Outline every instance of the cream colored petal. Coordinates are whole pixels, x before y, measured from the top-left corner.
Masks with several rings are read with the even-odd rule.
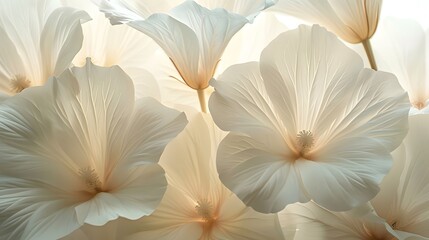
[[[43,79],[44,80],[53,75],[57,76],[63,72],[67,68],[71,65],[71,62],[76,54],[80,49],[82,45],[83,35],[80,23],[90,20],[89,15],[85,12],[65,7],[63,8],[59,8],[52,12],[42,30],[40,42],[40,46],[43,68],[44,72]],[[39,85],[43,83],[39,81]]]
[[[208,198],[215,203],[224,199],[225,191],[219,179],[216,168],[216,150],[222,138],[217,135],[224,135],[213,123],[210,116],[200,113],[192,119],[184,131],[175,138],[166,148],[161,158],[160,163],[167,173],[170,185],[171,185],[185,193],[188,196],[196,200]]]
[[[272,41],[262,52],[261,57],[260,67],[265,86],[278,114],[284,119],[289,119],[284,124],[290,134],[295,136],[300,130],[308,130],[320,138],[322,134],[331,135],[329,132],[336,128],[331,125],[335,125],[341,118],[338,113],[342,109],[346,109],[351,103],[349,90],[354,83],[359,72],[363,67],[362,61],[358,55],[338,40],[335,36],[319,26],[315,25],[311,27],[302,25],[297,29],[285,32]]]
[[[320,24],[336,34],[345,40],[352,43],[356,43],[361,41],[358,35],[353,28],[349,28],[335,11],[333,7],[328,0],[280,0],[278,4],[272,8],[276,10],[297,17],[314,24]]]
[[[123,170],[121,176],[112,176],[113,181],[120,182],[119,177],[127,176],[126,181],[122,181],[122,184],[115,186],[115,184],[109,184],[111,187],[108,192],[101,192],[89,200],[75,207],[77,219],[81,224],[85,223],[97,226],[101,226],[112,220],[122,217],[127,219],[136,220],[144,216],[150,215],[156,208],[159,204],[166,190],[167,184],[164,174],[164,170],[157,164],[152,164],[127,172]],[[114,172],[112,175],[118,174]]]
[[[288,155],[288,150],[287,145],[283,148],[278,148],[270,144],[270,140],[266,139],[262,136],[255,136],[255,138],[251,138],[245,135],[234,133],[230,133],[222,142],[218,151],[217,164],[219,176],[223,183],[243,201],[247,205],[260,212],[267,213],[274,213],[284,209],[287,204],[298,202],[306,202],[310,200],[309,196],[305,192],[301,185],[300,174],[295,166],[291,162],[287,161]]]
[[[426,37],[422,27],[415,21],[408,19],[400,19],[391,17],[383,20],[379,32],[374,39],[373,43],[378,65],[380,70],[391,72],[395,74],[404,90],[408,92],[411,104],[417,107],[424,108],[429,97],[429,85],[427,81],[426,64],[427,64],[425,52],[427,47],[425,41]]]
[[[17,0],[15,1],[2,1],[0,4],[0,25],[5,31],[15,46],[25,68],[24,72],[18,72],[32,82],[38,83],[45,80],[43,75],[44,65],[43,67],[40,51],[40,43],[42,30],[48,18],[53,11],[60,6],[59,1],[39,0],[41,1],[21,0]]]
[[[154,163],[158,162],[160,157],[166,146],[187,124],[187,120],[185,114],[176,110],[164,106],[153,98],[142,98],[137,101],[131,121],[125,129],[119,129],[125,133],[125,141],[120,143],[120,139],[116,139],[116,144],[121,146],[121,156],[117,159],[127,166],[137,166]]]
[[[271,101],[263,85],[264,82],[259,71],[259,64],[255,62],[245,63],[246,64],[235,65],[229,68],[216,80],[212,80],[211,84],[216,90],[210,98],[209,103],[210,110],[216,123],[222,130],[243,132],[252,136],[254,135],[261,136],[272,144],[280,149],[285,147],[285,143],[283,138],[284,130],[282,124],[279,120],[277,113],[274,112]]]
[[[251,239],[255,240],[262,239],[268,239],[279,240],[284,238],[279,224],[277,215],[273,214],[265,214],[259,213],[250,208],[245,206],[232,192],[222,205],[220,212],[219,226],[212,233],[213,239],[233,239],[242,240]]]
[[[396,193],[380,195],[377,200],[380,204],[373,205],[378,208],[382,203],[385,204],[388,200],[396,203],[396,208],[392,208],[390,213],[381,208],[379,214],[388,220],[390,225],[396,222],[395,228],[399,230],[417,234],[425,237],[429,237],[429,232],[427,228],[429,221],[429,212],[427,210],[429,206],[428,196],[429,192],[428,183],[429,179],[426,173],[427,165],[427,148],[425,144],[429,129],[427,124],[429,117],[428,115],[416,115],[410,117],[409,132],[404,141],[405,152],[405,156],[398,150],[394,152],[395,162],[399,160],[399,164],[403,165],[402,172],[394,171],[390,173],[390,178],[386,178],[381,187],[387,186],[392,187],[392,185],[398,189]]]
[[[202,228],[200,223],[193,221],[195,217],[195,202],[191,199],[183,192],[171,186],[169,186],[161,203],[155,212],[150,216],[141,218],[139,220],[127,223],[127,236],[125,239],[129,240],[150,239],[161,239],[165,240],[172,239],[183,240],[198,239],[202,233]]]
[[[127,227],[122,223],[126,221],[116,220],[117,221],[112,221],[102,226],[96,226],[85,224],[76,230],[72,233],[61,239],[62,240],[93,240],[97,239],[110,240],[118,240],[123,239],[124,235],[123,234],[122,229]]]
[[[198,40],[196,34],[189,27],[175,19],[165,14],[154,14],[144,21],[136,21],[129,23],[130,26],[150,36],[166,53],[170,58],[183,79],[185,80],[190,87],[197,89],[199,85],[198,72],[199,52],[200,52]]]
[[[198,0],[198,3],[206,7],[211,9],[218,8],[223,8],[230,12],[234,13],[239,14],[246,17],[251,21],[262,11],[276,4],[279,0],[258,0],[254,1],[240,0],[218,0],[214,1],[206,0]]]
[[[76,230],[81,225],[77,222],[74,210],[74,206],[78,200],[65,189],[61,189],[51,185],[38,181],[4,176],[3,173],[0,177],[1,182],[0,185],[0,233],[3,239],[7,240],[22,239],[58,239]]]

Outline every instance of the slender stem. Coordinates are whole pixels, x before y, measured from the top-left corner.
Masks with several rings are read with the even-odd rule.
[[[372,69],[377,70],[377,67],[373,52],[371,44],[369,39],[365,39],[367,40],[362,41],[362,43],[364,47],[366,54],[370,63]]]
[[[207,109],[206,105],[205,94],[204,89],[198,89],[197,91],[200,104],[201,110],[202,112],[207,113]]]

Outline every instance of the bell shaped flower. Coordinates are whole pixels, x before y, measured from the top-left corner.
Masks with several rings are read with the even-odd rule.
[[[223,8],[216,8],[212,10],[204,7],[193,1],[186,1],[168,11],[168,13],[159,13],[149,14],[146,4],[135,1],[114,1],[102,0],[99,4],[101,10],[111,19],[112,23],[125,23],[149,36],[158,43],[168,56],[179,74],[181,79],[188,87],[197,91],[202,111],[206,112],[205,94],[204,91],[209,85],[209,80],[214,76],[216,68],[229,41],[244,25],[250,21],[246,16],[241,15],[227,11]],[[259,11],[274,4],[274,0],[268,0],[264,1],[235,1],[245,13],[250,14],[254,17],[255,13],[251,13],[249,9],[255,11]]]
[[[84,36],[81,50],[76,55],[73,60],[73,65],[81,67],[86,64],[86,58],[90,57],[92,62],[99,66],[109,67],[115,65],[119,66],[130,76],[134,83],[136,92],[136,98],[148,96],[161,100],[160,90],[154,74],[158,75],[159,73],[153,70],[163,63],[169,64],[168,58],[163,54],[159,54],[162,50],[152,39],[130,27],[125,25],[112,26],[107,18],[105,18],[103,13],[99,12],[98,7],[90,1],[86,0],[70,0],[65,2],[67,6],[83,10],[90,14],[92,20],[82,25],[83,35]]]
[[[429,30],[425,31],[419,23],[410,19],[401,19],[389,17],[383,20],[380,30],[380,34],[373,41],[375,48],[376,58],[381,70],[394,73],[397,77],[402,87],[408,92],[410,103],[412,106],[410,113],[412,115],[420,113],[429,113],[429,109],[428,105],[429,101],[429,45]]]
[[[405,239],[429,239],[429,177],[427,173],[429,166],[429,151],[427,145],[429,138],[429,115],[423,114],[409,117],[409,130],[408,134],[404,140],[403,145],[392,153],[394,160],[393,168],[383,180],[380,186],[382,191],[371,201],[377,214],[385,220],[399,235]]]
[[[371,44],[369,40],[376,31],[379,19],[382,2],[382,0],[280,0],[276,7],[277,10],[313,23],[317,23],[325,27],[330,31],[334,32],[337,36],[350,43],[362,43],[366,52],[372,68],[377,70],[377,68],[373,53]]]
[[[370,206],[364,205],[352,210],[344,212],[332,212],[319,206],[313,202],[303,204],[299,203],[290,205],[286,209],[279,213],[279,219],[286,239],[302,240],[306,240],[310,239],[315,240],[360,240],[364,239],[373,240],[395,240],[402,239],[397,233],[391,229],[382,218],[378,217]]]
[[[124,239],[130,240],[139,239],[168,239],[187,240],[210,239],[234,239],[238,240],[257,239],[283,239],[277,216],[273,214],[261,214],[244,205],[241,201],[220,182],[216,169],[216,151],[220,141],[224,137],[224,133],[215,126],[210,116],[200,113],[193,118],[183,132],[167,146],[161,158],[160,163],[166,172],[169,185],[164,198],[158,208],[151,216],[127,223],[130,235]]]
[[[38,1],[26,0],[0,1],[0,92],[9,95],[13,95],[20,92],[24,89],[33,86],[43,85],[48,78],[53,75],[57,76],[70,66],[73,58],[80,49],[82,44],[82,37],[81,22],[89,20],[88,14],[82,11],[66,7],[61,7],[58,1],[42,0]]]
[[[302,25],[297,29],[283,33],[271,42],[263,51],[259,62],[251,62],[230,67],[216,80],[210,81],[215,90],[209,101],[210,110],[217,125],[223,130],[230,132],[220,145],[217,157],[217,166],[221,181],[247,205],[261,212],[278,212],[290,203],[314,201],[325,208],[336,211],[345,211],[371,200],[379,190],[378,184],[391,167],[392,159],[390,154],[400,143],[406,133],[409,107],[406,93],[401,88],[393,74],[363,68],[363,62],[355,52],[348,48],[331,33],[316,25],[312,27]]]
[[[0,235],[4,239],[58,239],[74,231],[84,224],[100,226],[119,217],[130,219],[138,219],[153,212],[161,200],[166,190],[167,184],[164,171],[158,162],[165,145],[184,128],[187,122],[184,114],[163,106],[152,98],[142,98],[135,102],[132,80],[118,67],[106,68],[95,66],[88,60],[84,67],[67,70],[57,78],[51,78],[44,86],[31,88],[3,101],[0,105]]]

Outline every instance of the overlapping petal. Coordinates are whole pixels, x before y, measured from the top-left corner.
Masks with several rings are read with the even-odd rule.
[[[164,148],[171,138],[183,129],[187,122],[183,113],[165,107],[154,100],[143,98],[134,105],[134,91],[131,79],[118,67],[104,68],[95,66],[89,62],[82,68],[74,68],[70,71],[66,71],[58,78],[53,78],[45,86],[28,89],[16,96],[8,98],[0,105],[0,133],[0,179],[0,210],[2,218],[0,234],[8,239],[57,239],[70,233],[85,223],[93,225],[102,225],[119,217],[130,219],[137,219],[153,212],[165,193],[167,182],[163,170],[157,163]],[[52,224],[64,225],[69,227],[58,227],[53,231],[48,231]]]
[[[346,41],[352,43],[359,43],[372,37],[377,28],[381,8],[382,0],[351,0],[347,1],[337,0],[281,0],[276,7],[277,10],[287,13],[287,14],[301,18],[312,23],[318,23],[330,30]]]
[[[326,208],[337,211],[344,211],[360,205],[374,197],[378,191],[378,184],[391,166],[391,157],[389,153],[399,145],[407,130],[407,116],[409,108],[406,100],[407,96],[402,90],[395,77],[391,74],[364,69],[358,55],[346,47],[330,33],[318,26],[308,27],[302,25],[299,29],[283,33],[264,49],[260,63],[250,63],[233,66],[211,84],[216,90],[209,102],[210,109],[218,126],[223,130],[232,131],[221,144],[217,163],[221,181],[248,205],[262,212],[278,212],[288,204],[296,202],[306,202],[311,199]]]
[[[276,217],[272,215],[266,215],[258,213],[247,207],[233,194],[222,185],[218,177],[215,163],[217,146],[225,134],[218,130],[208,115],[198,114],[181,134],[168,145],[161,159],[160,163],[166,171],[169,183],[169,187],[161,204],[153,214],[135,222],[130,222],[127,227],[130,235],[129,239],[150,239],[154,238],[161,239],[274,239],[283,239]]]
[[[84,12],[69,8],[63,7],[56,1],[39,1],[20,0],[16,1],[3,1],[1,7],[0,28],[2,45],[5,47],[1,56],[6,60],[0,60],[0,87],[2,92],[12,95],[30,86],[35,86],[44,84],[48,77],[59,74],[69,67],[74,56],[79,50],[81,46],[82,40],[81,22],[89,20],[89,16]]]
[[[429,115],[416,115],[409,118],[410,129],[402,147],[394,151],[392,154],[394,158],[394,164],[392,169],[381,184],[381,192],[371,201],[377,213],[382,217],[396,230],[418,235],[429,238],[429,232],[427,228],[429,221],[429,214],[428,210],[429,203],[428,199],[429,189],[429,178],[426,173],[428,163],[427,158],[428,154],[426,145],[429,129],[428,123]]]

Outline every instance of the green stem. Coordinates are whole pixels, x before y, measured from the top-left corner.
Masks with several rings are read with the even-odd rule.
[[[377,67],[376,62],[374,56],[374,55],[371,44],[369,39],[365,39],[367,40],[362,41],[362,43],[364,47],[366,54],[370,63],[371,68],[375,70],[377,70]]]

